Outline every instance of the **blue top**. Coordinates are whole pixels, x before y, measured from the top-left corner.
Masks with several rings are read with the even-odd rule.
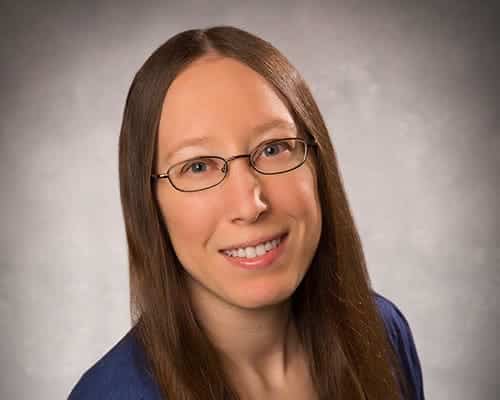
[[[158,388],[152,377],[144,367],[144,357],[130,330],[127,334],[90,368],[83,374],[69,395],[69,400],[161,400],[161,396]],[[421,367],[411,331],[408,322],[396,305],[379,294],[375,293],[375,300],[382,317],[391,342],[395,349],[400,359],[409,384],[412,400],[424,400],[423,384]]]

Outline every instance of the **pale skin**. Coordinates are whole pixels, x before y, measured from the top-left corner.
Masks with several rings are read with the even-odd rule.
[[[176,253],[185,270],[194,312],[215,347],[219,350],[230,377],[243,399],[316,399],[304,352],[299,343],[293,320],[289,311],[290,297],[301,282],[309,267],[321,236],[321,212],[316,183],[316,175],[310,156],[306,163],[295,170],[280,175],[262,175],[249,167],[247,159],[238,159],[230,162],[228,178],[219,185],[201,192],[185,193],[176,190],[164,179],[156,187],[160,208]],[[217,155],[227,158],[233,155],[248,153],[263,140],[274,137],[297,136],[292,117],[281,98],[264,78],[245,65],[233,59],[211,55],[202,57],[189,66],[174,80],[165,97],[159,127],[156,173],[165,172],[173,163],[200,155]],[[286,250],[279,262],[271,268],[255,271],[242,270],[229,263],[218,251],[231,245],[280,232],[285,229],[289,232]],[[292,124],[292,129],[282,124],[257,135],[254,127],[273,120],[280,120]],[[198,136],[208,136],[208,142],[175,151],[180,142]]]

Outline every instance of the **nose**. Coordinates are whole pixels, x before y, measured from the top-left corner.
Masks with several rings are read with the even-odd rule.
[[[261,214],[267,210],[269,206],[265,200],[264,194],[262,190],[262,179],[263,175],[253,169],[248,158],[238,157],[244,159],[240,160],[232,159],[229,164],[229,168],[226,185],[226,192],[232,212],[231,219],[248,222],[255,222]]]

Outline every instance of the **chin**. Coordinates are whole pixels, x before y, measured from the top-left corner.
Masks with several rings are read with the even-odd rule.
[[[269,290],[265,293],[259,293],[255,291],[253,293],[249,293],[245,296],[239,296],[239,298],[235,300],[233,304],[241,308],[252,310],[262,309],[279,305],[285,303],[291,299],[293,292],[282,293],[269,293]]]

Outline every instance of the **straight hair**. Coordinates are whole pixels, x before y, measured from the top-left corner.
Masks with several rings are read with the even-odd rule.
[[[201,328],[192,309],[184,276],[185,272],[175,253],[159,208],[151,176],[157,156],[157,139],[160,116],[166,92],[175,78],[195,60],[208,55],[230,57],[248,66],[265,78],[285,103],[301,132],[313,138],[317,145],[311,153],[318,180],[318,192],[322,213],[322,230],[317,249],[307,273],[291,297],[292,313],[307,359],[312,379],[319,399],[395,400],[407,395],[407,385],[399,362],[389,340],[375,302],[360,238],[351,213],[330,136],[318,107],[305,81],[284,55],[268,42],[246,31],[230,26],[216,26],[205,29],[190,29],[173,36],[152,53],[135,75],[127,96],[119,140],[119,161],[120,193],[127,240],[130,281],[130,305],[134,336],[144,352],[147,368],[165,400],[235,400],[240,398],[221,362],[220,356]]]

